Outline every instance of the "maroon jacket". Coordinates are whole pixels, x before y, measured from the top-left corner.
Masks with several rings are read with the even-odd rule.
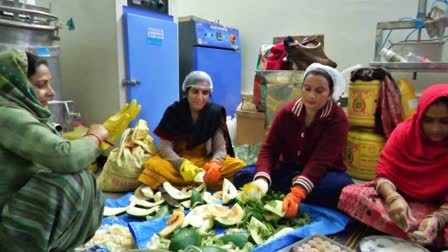
[[[329,170],[346,170],[345,161],[345,146],[349,128],[347,118],[345,112],[332,101],[328,101],[324,107],[317,113],[311,125],[307,129],[305,126],[305,109],[301,98],[284,105],[279,109],[272,123],[270,130],[260,151],[256,165],[257,171],[255,178],[260,177],[266,177],[271,184],[270,174],[276,169],[279,169],[282,165],[298,163],[303,165],[304,169],[300,175],[293,183],[302,185],[309,193],[313,190],[315,183]]]

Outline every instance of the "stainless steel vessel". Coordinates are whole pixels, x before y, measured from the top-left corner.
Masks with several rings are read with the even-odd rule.
[[[55,99],[61,99],[61,83],[59,58],[60,52],[60,47],[54,43],[59,40],[59,30],[61,26],[58,18],[50,13],[50,8],[22,3],[17,0],[0,0],[0,51],[12,49],[20,49],[32,52],[47,60],[51,72],[53,77],[52,83],[56,94]]]
[[[52,75],[52,85],[55,92],[54,100],[50,102],[48,108],[52,113],[54,122],[62,127],[62,131],[72,131],[74,122],[80,118],[80,114],[74,112],[74,105],[73,101],[63,101],[61,89],[60,52],[60,47],[54,42],[59,41],[59,30],[61,26],[58,18],[50,13],[50,6],[47,7],[22,3],[17,0],[0,0],[0,51],[12,49],[19,49],[31,52],[46,60]]]
[[[50,9],[45,7],[26,4],[21,3],[17,0],[13,1],[9,0],[0,0],[0,32],[2,35],[0,38],[0,43],[11,44],[25,46],[51,46],[55,40],[59,40],[58,32],[60,27],[60,24],[57,17],[49,13]]]

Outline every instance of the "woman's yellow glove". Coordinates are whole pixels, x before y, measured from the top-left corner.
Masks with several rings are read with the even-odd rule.
[[[203,169],[195,165],[190,161],[186,159],[182,162],[179,171],[181,175],[185,181],[193,181],[193,180],[198,173],[203,171]]]
[[[103,125],[107,130],[109,132],[109,136],[107,140],[109,142],[115,142],[116,138],[120,136],[128,126],[130,122],[136,118],[139,113],[141,109],[141,105],[138,105],[135,99],[130,104],[126,103],[119,112],[112,116],[103,123]],[[111,146],[104,142],[103,142],[100,148],[103,150],[105,150]]]
[[[261,201],[261,198],[265,196],[269,188],[269,185],[266,179],[261,178],[257,178],[257,179],[251,182],[245,184],[242,189],[242,193],[241,196],[243,200]]]

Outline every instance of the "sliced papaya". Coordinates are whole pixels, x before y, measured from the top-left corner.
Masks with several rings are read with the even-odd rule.
[[[171,197],[177,200],[185,200],[190,198],[191,196],[191,191],[186,191],[185,187],[181,190],[178,189],[173,186],[167,181],[163,183],[163,187]]]
[[[181,205],[185,208],[190,209],[191,207],[191,200],[188,200],[180,202]]]
[[[268,229],[265,224],[264,224],[260,221],[254,217],[251,217],[251,218],[248,225],[248,229],[250,233],[250,238],[256,243],[254,244],[260,245],[264,243],[264,239],[261,234],[262,232],[266,232]]]
[[[265,204],[263,208],[268,211],[275,214],[276,215],[280,217],[284,217],[284,213],[285,214],[282,209],[283,203],[283,202],[279,200],[274,200],[276,201],[272,201],[267,204]]]
[[[105,206],[103,212],[103,216],[114,216],[119,215],[125,213],[129,206],[123,207],[116,207],[118,208],[109,207]]]
[[[190,225],[197,228],[201,226],[202,224],[203,219],[209,218],[210,217],[210,213],[208,212],[207,205],[201,205],[192,209],[187,215],[181,227],[185,227],[189,225]]]
[[[170,214],[170,209],[168,205],[162,205],[159,210],[158,210],[154,216],[154,218],[160,218]]]
[[[292,232],[293,230],[294,232],[294,228],[290,227],[285,227],[283,228],[278,231],[266,241],[268,242],[275,239],[287,234],[288,233]]]
[[[167,224],[170,224],[167,226],[161,231],[159,233],[160,236],[165,237],[167,236],[176,230],[176,228],[181,226],[185,218],[183,206],[173,211],[173,213],[167,220]]]
[[[142,184],[135,190],[134,194],[137,198],[145,200],[154,198],[154,192],[150,186],[143,184]]]
[[[228,180],[224,178],[223,182],[222,193],[223,193],[222,198],[223,203],[226,204],[233,200],[238,196],[238,192],[235,186]]]
[[[203,194],[203,198],[204,200],[207,204],[216,203],[214,204],[219,203],[221,202],[221,198],[218,198],[213,195],[209,192],[208,191],[204,191]]]
[[[220,217],[224,218],[228,216],[230,214],[230,210],[228,206],[226,206],[215,204],[208,204],[207,207],[209,212],[215,217]]]
[[[151,208],[158,205],[160,205],[165,201],[162,199],[158,199],[160,200],[156,202],[152,202],[145,200],[141,199],[135,196],[131,196],[130,198],[130,202],[135,204],[136,205],[141,206],[147,208]]]
[[[193,208],[199,205],[203,204],[204,201],[202,195],[199,191],[194,188],[191,191],[191,207]]]
[[[127,214],[137,217],[145,217],[149,215],[158,211],[160,207],[161,206],[155,206],[151,208],[142,208],[135,206],[131,205],[126,211]]]
[[[213,218],[205,218],[207,219],[203,219],[202,222],[201,226],[198,228],[198,232],[202,235],[203,233],[204,235],[207,234],[208,231],[213,228],[213,222],[214,224]]]
[[[240,223],[241,221],[244,216],[244,211],[238,203],[236,203],[230,210],[230,214],[225,217],[216,217],[215,220],[218,226],[227,227]]]

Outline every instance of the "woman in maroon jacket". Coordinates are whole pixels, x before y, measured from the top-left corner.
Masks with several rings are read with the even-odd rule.
[[[243,186],[243,196],[252,199],[259,199],[264,196],[269,187],[273,190],[288,193],[283,200],[283,208],[286,217],[292,218],[296,215],[302,201],[336,209],[341,190],[344,186],[354,183],[346,173],[344,150],[349,127],[345,112],[331,98],[339,98],[345,89],[346,83],[340,72],[333,68],[318,63],[314,63],[305,70],[302,92],[302,97],[285,105],[277,112],[265,141],[260,151],[256,165],[250,165],[240,170],[235,176],[235,184],[239,187]]]

